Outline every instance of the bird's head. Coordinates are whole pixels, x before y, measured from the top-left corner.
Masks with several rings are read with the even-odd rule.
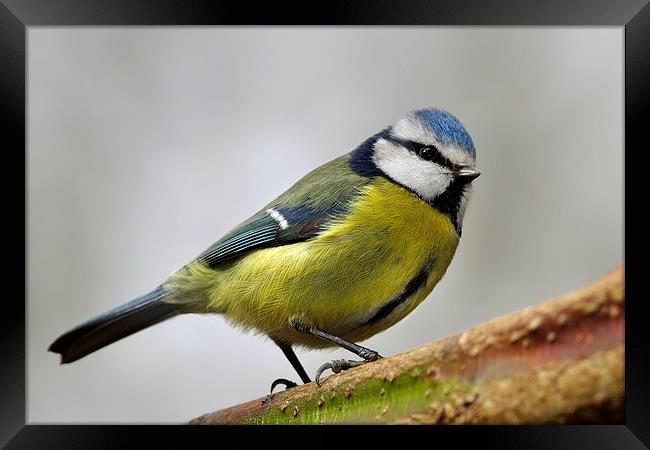
[[[449,113],[440,109],[430,108],[410,112],[399,119],[392,125],[363,142],[350,156],[350,165],[357,173],[367,176],[383,176],[417,194],[420,198],[449,215],[460,233],[460,226],[471,187],[471,181],[481,174],[475,168],[475,148],[471,138],[459,120]]]

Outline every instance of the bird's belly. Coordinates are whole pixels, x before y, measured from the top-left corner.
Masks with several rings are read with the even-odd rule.
[[[211,298],[212,309],[224,313],[234,323],[300,344],[316,347],[326,344],[294,331],[288,323],[295,318],[349,340],[363,340],[399,321],[421,302],[444,274],[457,246],[458,236],[449,218],[431,207],[406,190],[387,181],[372,184],[351,208],[345,219],[335,223],[317,237],[308,241],[254,251],[217,273],[217,280]]]

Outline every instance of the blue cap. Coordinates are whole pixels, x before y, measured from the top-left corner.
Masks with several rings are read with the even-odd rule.
[[[446,111],[434,108],[415,110],[412,114],[417,120],[434,133],[437,139],[444,144],[454,144],[475,156],[475,148],[472,139],[458,119]]]

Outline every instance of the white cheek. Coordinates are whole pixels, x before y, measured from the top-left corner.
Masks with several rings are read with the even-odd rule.
[[[373,160],[377,167],[396,182],[412,190],[425,199],[430,200],[444,192],[452,181],[451,176],[448,171],[437,164],[423,160],[413,153],[383,139],[379,139],[375,145]]]

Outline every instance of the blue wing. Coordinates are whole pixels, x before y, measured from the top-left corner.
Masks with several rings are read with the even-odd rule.
[[[227,234],[197,257],[198,260],[213,268],[224,262],[251,250],[268,247],[279,246],[310,239],[317,235],[327,223],[344,212],[344,208],[336,206],[324,209],[305,207],[296,207],[277,206],[259,212]]]

